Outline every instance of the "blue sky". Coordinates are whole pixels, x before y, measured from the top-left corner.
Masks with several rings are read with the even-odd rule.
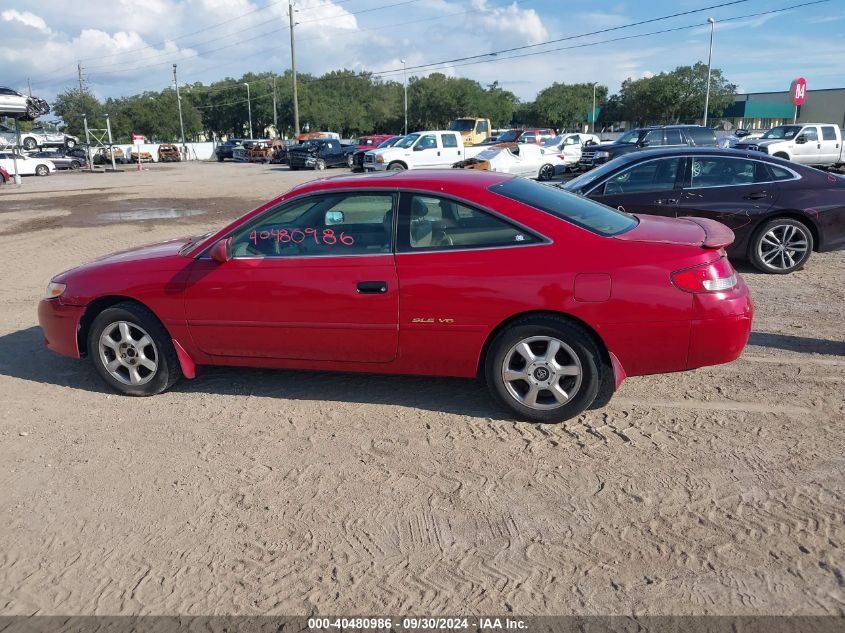
[[[586,33],[719,4],[730,0],[645,0],[573,2],[562,0],[301,0],[297,1],[297,62],[299,71],[318,73],[341,67],[382,72],[384,77],[402,81],[402,58],[413,76],[438,72],[475,79],[485,84],[495,81],[524,100],[532,99],[539,89],[554,82],[599,82],[616,91],[624,78],[642,77],[708,58],[709,15],[717,19],[714,62],[743,92],[787,90],[793,77],[805,76],[810,89],[845,87],[845,0],[836,0],[756,17],[734,18],[794,6],[810,0],[752,0],[643,25],[582,37]],[[172,79],[172,63],[178,63],[180,83],[215,80],[249,71],[283,71],[291,66],[285,0],[0,0],[0,84],[23,90],[30,77],[34,93],[48,99],[76,83],[76,62],[81,59],[86,82],[99,97],[116,96],[168,87]],[[692,27],[666,33],[610,42],[604,41],[680,27]],[[413,69],[418,66],[474,56],[472,59]],[[485,53],[527,46],[531,48],[489,56]],[[563,38],[571,38],[554,44],[534,45]]]

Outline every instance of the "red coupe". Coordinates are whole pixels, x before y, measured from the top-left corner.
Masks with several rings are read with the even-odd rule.
[[[495,172],[419,171],[322,179],[298,186],[213,234],[148,246],[101,258],[54,277],[38,310],[48,348],[71,357],[89,356],[106,383],[124,394],[141,396],[163,392],[183,376],[194,379],[198,365],[250,366],[466,377],[484,376],[494,397],[521,418],[545,422],[559,422],[606,401],[626,376],[679,371],[736,360],[748,340],[753,312],[747,286],[725,257],[724,249],[734,238],[730,230],[714,220],[631,215],[533,181]]]

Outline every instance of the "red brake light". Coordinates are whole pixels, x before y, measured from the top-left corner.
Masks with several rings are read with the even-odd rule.
[[[737,283],[737,274],[726,257],[721,257],[720,259],[673,272],[671,276],[672,283],[681,290],[693,293],[712,293],[725,291],[734,288]]]

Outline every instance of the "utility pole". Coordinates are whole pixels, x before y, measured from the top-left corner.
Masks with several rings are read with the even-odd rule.
[[[79,91],[80,95],[82,95],[84,91],[83,80],[82,72],[81,61],[77,64],[78,72]]]
[[[294,13],[293,2],[289,2],[289,9],[290,31],[291,54],[292,88],[293,99],[294,119],[294,132],[297,137],[300,133],[297,87],[296,62],[295,58]]]
[[[28,76],[27,81],[28,87],[28,91],[29,97],[32,97],[32,92],[30,79]]]
[[[710,16],[707,20],[710,24],[711,28],[710,33],[710,42],[708,64],[707,84],[706,89],[705,103],[703,117],[703,124],[706,128],[708,121],[708,116],[709,102],[711,78],[712,62],[715,19]]]
[[[254,139],[253,132],[251,113],[251,107],[250,90],[249,83],[244,82],[243,85],[245,85],[247,89],[248,118],[249,126],[249,138]]]
[[[598,82],[594,82],[592,87],[593,87],[592,112],[591,111],[592,127],[591,133],[595,135],[596,115],[596,87]]]
[[[183,160],[187,160],[187,154],[184,129],[183,119],[179,89],[177,75],[177,64],[173,63],[173,79],[175,87],[178,108],[181,134],[182,152]]]
[[[408,92],[406,60],[404,59],[399,60],[403,65],[403,74],[404,96],[404,134],[407,135],[408,133]]]
[[[277,137],[279,137],[278,122],[277,115],[277,104],[276,81],[276,77],[274,72],[272,76],[273,96],[273,106],[274,126],[275,132]]]

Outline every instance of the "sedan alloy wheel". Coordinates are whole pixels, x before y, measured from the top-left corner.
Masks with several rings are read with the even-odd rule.
[[[798,269],[804,265],[809,258],[813,245],[812,235],[807,227],[801,222],[788,218],[781,218],[767,222],[757,232],[752,244],[751,261],[760,271],[777,274],[785,274]]]

